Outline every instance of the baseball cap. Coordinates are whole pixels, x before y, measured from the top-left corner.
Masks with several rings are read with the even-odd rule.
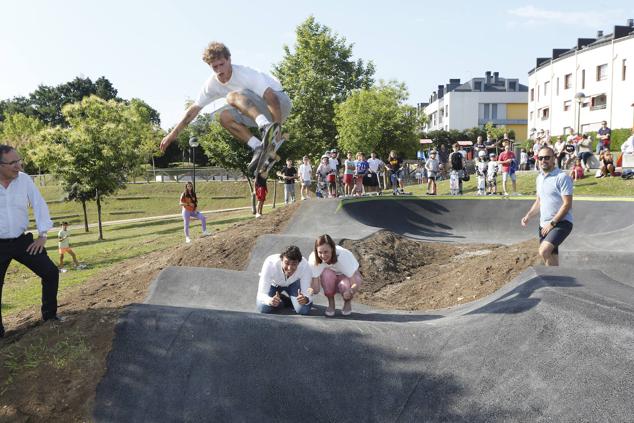
[[[479,151],[478,153],[478,157],[486,157],[486,152],[484,151]]]

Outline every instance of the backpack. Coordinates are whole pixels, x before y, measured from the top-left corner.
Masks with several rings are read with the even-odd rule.
[[[462,154],[459,152],[453,152],[451,156],[451,166],[453,170],[461,170],[463,169],[463,165]]]

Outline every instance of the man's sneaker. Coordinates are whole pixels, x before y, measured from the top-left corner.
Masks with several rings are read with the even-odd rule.
[[[206,237],[211,235],[210,233],[205,230],[205,232],[204,230],[201,234],[201,237]]]
[[[191,239],[188,237],[186,237],[185,240],[185,242],[189,244],[190,242],[191,244]]]
[[[255,218],[260,218],[262,215],[260,213],[256,213],[255,216]]]
[[[279,132],[280,126],[277,122],[273,122],[268,124],[261,128],[261,133],[262,145],[266,151],[270,145],[276,140],[276,136]]]
[[[261,145],[257,147],[253,150],[253,156],[248,166],[248,170],[250,174],[251,173],[255,171],[258,163],[262,154],[264,150],[263,148],[263,144],[259,144]]]
[[[59,268],[59,273],[66,273],[67,271],[67,269],[63,268]]]

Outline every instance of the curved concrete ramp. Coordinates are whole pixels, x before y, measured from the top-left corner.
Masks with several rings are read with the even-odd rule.
[[[383,227],[400,228],[404,234],[425,239],[438,231],[445,242],[464,242],[485,234],[498,239],[532,237],[535,230],[516,229],[517,214],[530,204],[523,201],[458,201],[384,200],[380,203],[350,202],[339,208],[335,201],[309,202],[300,209],[286,234],[259,240],[252,257],[253,271],[242,272],[199,268],[167,268],[155,280],[146,303],[131,306],[118,324],[106,375],[98,387],[93,419],[99,422],[263,421],[383,422],[600,421],[631,421],[634,410],[634,288],[599,270],[533,267],[489,297],[456,308],[427,313],[394,312],[357,306],[349,318],[324,319],[322,299],[311,316],[254,314],[254,300],[257,283],[257,263],[266,251],[278,250],[291,241],[307,245],[321,229],[317,216],[328,221],[328,232],[350,238],[366,236]],[[580,218],[574,229],[582,231],[592,218]],[[472,208],[478,218],[467,221],[466,205]],[[594,211],[589,205],[575,203],[575,210]],[[496,224],[473,225],[476,219],[494,220]],[[617,231],[617,223],[611,222],[606,230]]]

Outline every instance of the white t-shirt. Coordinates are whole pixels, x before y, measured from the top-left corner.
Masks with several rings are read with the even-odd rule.
[[[312,277],[316,278],[320,276],[324,269],[328,268],[333,270],[338,274],[342,274],[348,277],[352,277],[359,267],[359,263],[350,251],[342,247],[337,245],[336,248],[337,262],[333,264],[327,264],[323,262],[317,265],[315,259],[315,254],[313,250],[310,255],[308,260],[312,273]]]
[[[262,97],[268,87],[278,92],[282,90],[281,84],[271,76],[248,67],[239,65],[232,65],[232,75],[230,80],[223,84],[217,78],[216,74],[212,74],[203,85],[195,103],[197,106],[204,107],[212,102],[221,98],[225,98],[230,92],[248,89]]]
[[[378,158],[374,159],[371,158],[367,160],[369,165],[369,169],[374,172],[377,173],[378,173],[379,168],[382,164],[382,161],[379,159]]]
[[[497,161],[492,160],[488,162],[487,169],[487,177],[490,181],[491,180],[496,176],[496,174],[499,170],[499,166]]]
[[[312,167],[310,164],[306,164],[302,163],[299,167],[299,175],[302,181],[310,181],[312,177]]]
[[[294,273],[290,277],[286,277],[282,269],[281,259],[279,254],[274,254],[267,257],[264,262],[261,270],[256,300],[257,304],[269,305],[270,297],[268,296],[270,287],[274,284],[281,287],[286,287],[300,279],[301,293],[311,301],[313,296],[309,296],[308,291],[310,287],[312,277],[311,273],[311,269],[304,257],[302,259]]]
[[[329,158],[329,165],[332,170],[337,171],[338,169],[339,163],[338,159]]]

